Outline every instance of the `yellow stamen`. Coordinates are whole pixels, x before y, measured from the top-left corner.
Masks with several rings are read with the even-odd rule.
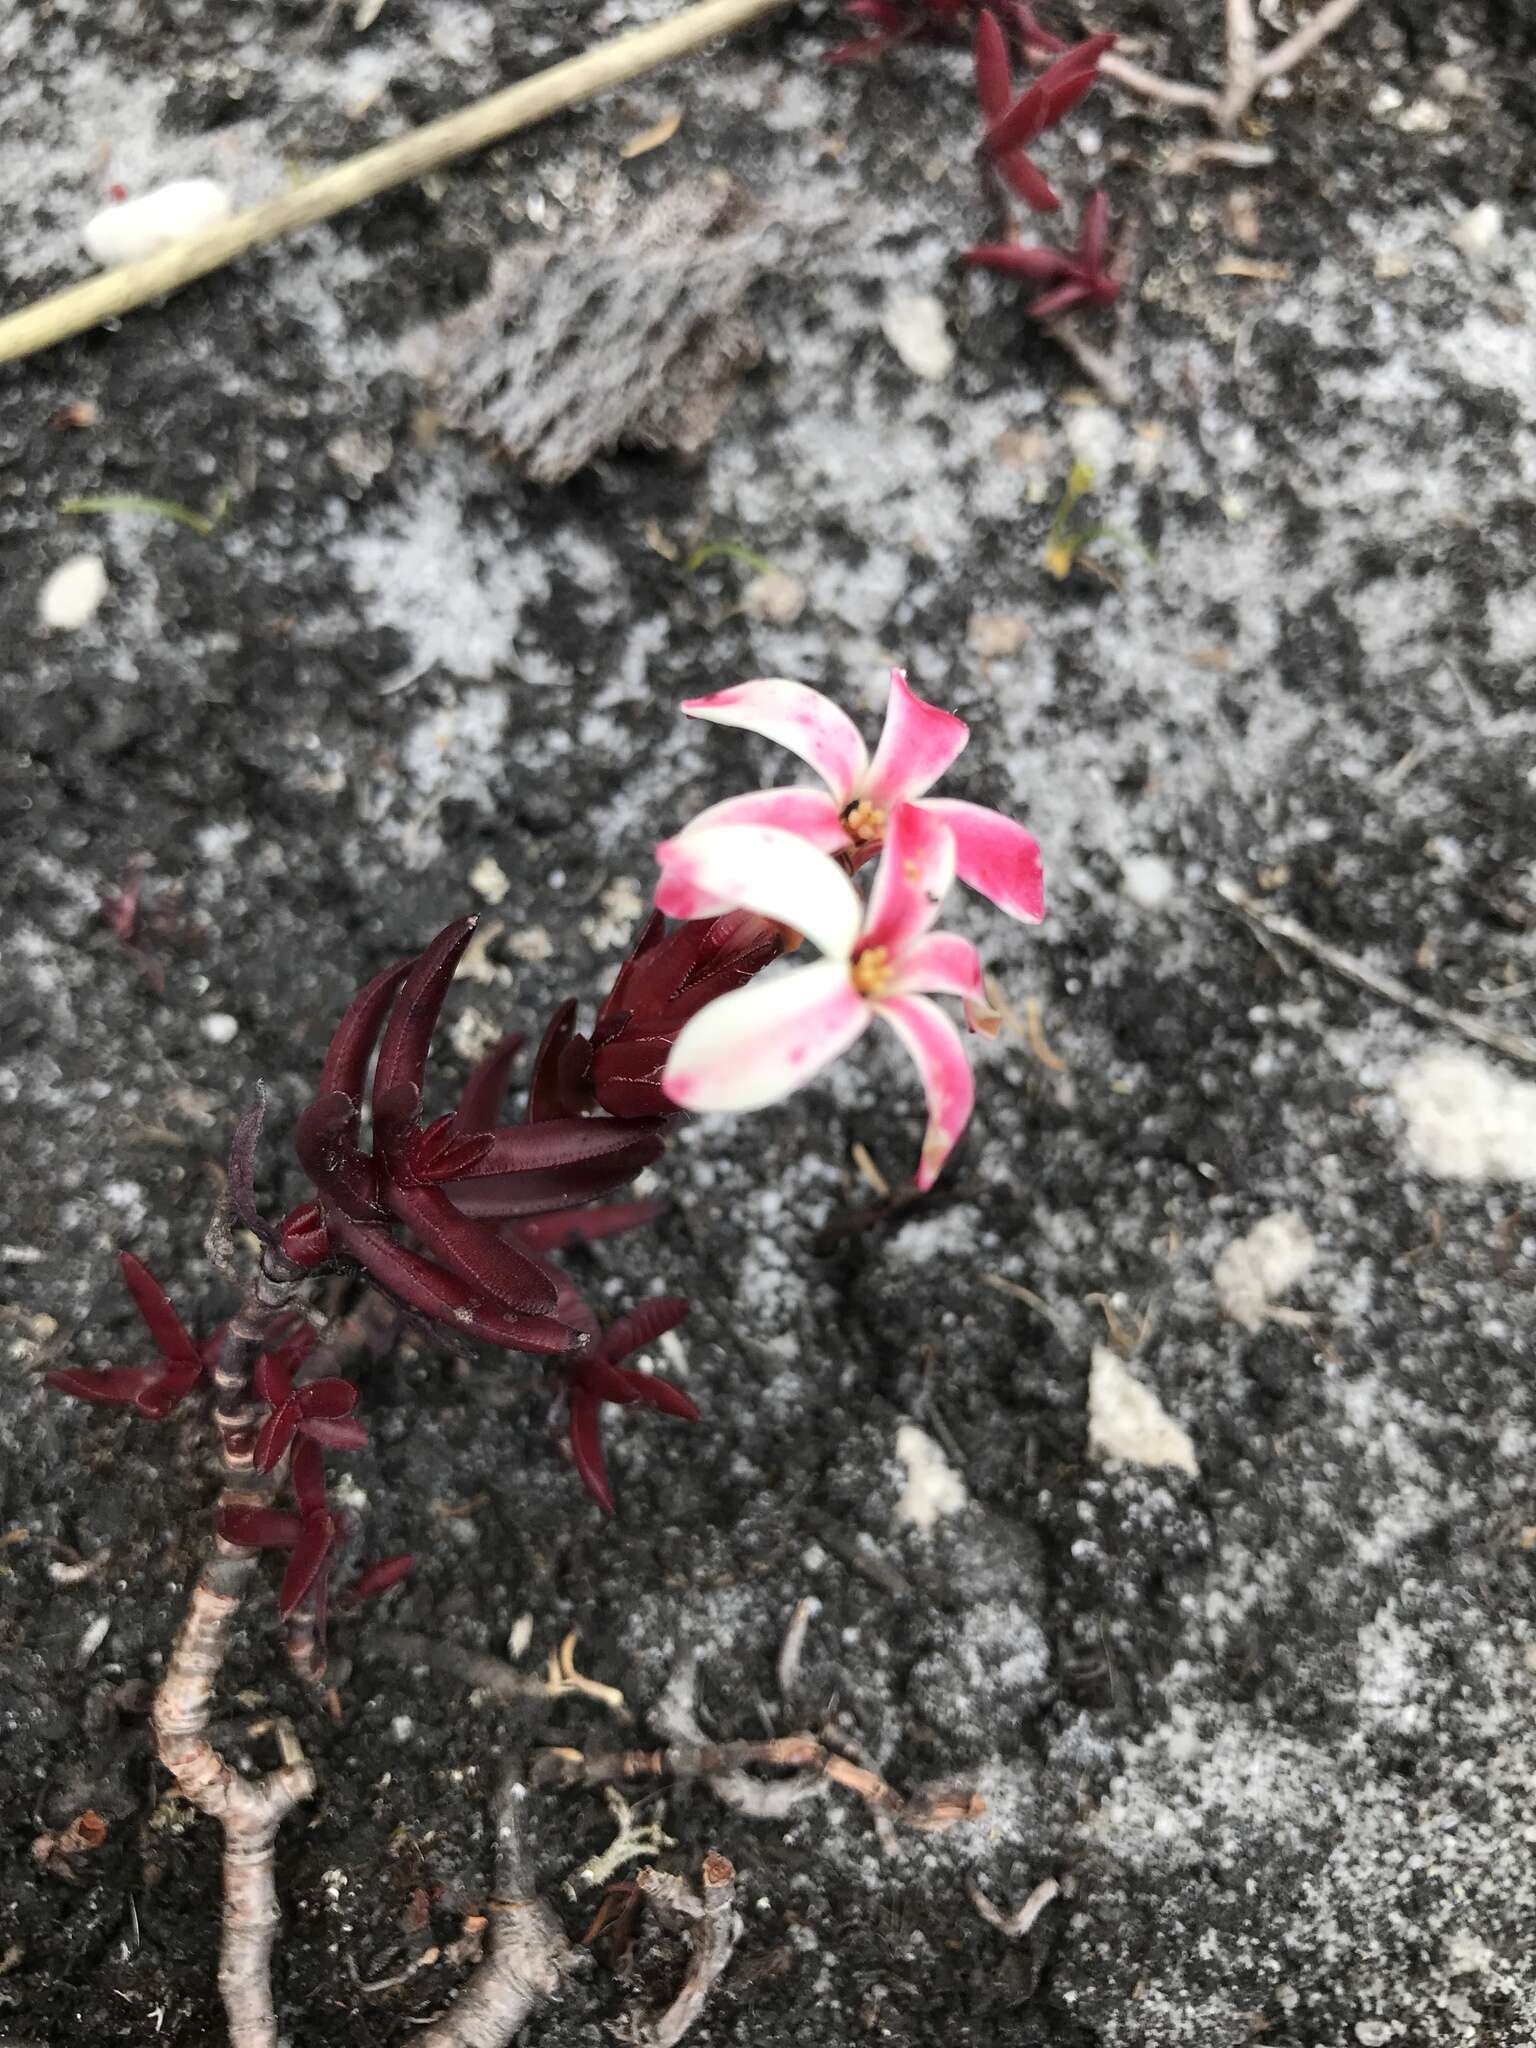
[[[842,821],[850,839],[857,843],[872,843],[884,839],[887,820],[887,812],[864,799],[858,799],[844,812]]]
[[[877,945],[867,948],[853,961],[851,972],[854,986],[860,995],[875,1000],[888,993],[894,978],[894,970],[886,947]]]

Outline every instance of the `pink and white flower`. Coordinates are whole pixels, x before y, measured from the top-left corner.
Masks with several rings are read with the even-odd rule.
[[[668,1058],[662,1085],[669,1099],[689,1110],[748,1110],[778,1100],[803,1085],[855,1042],[877,1015],[889,1024],[918,1067],[927,1099],[928,1121],[916,1183],[923,1190],[931,1186],[970,1118],[975,1089],[960,1034],[928,996],[937,993],[962,997],[975,1029],[996,1028],[984,994],[980,959],[967,939],[931,930],[955,874],[956,844],[947,824],[926,807],[902,805],[891,818],[885,849],[867,904],[839,864],[797,834],[772,824],[728,823],[686,832],[656,849],[663,876],[656,903],[669,916],[694,917],[699,903],[724,903],[776,921],[812,940],[824,957],[814,964],[724,995],[702,1008],[682,1029]]]
[[[822,692],[784,677],[752,680],[682,704],[688,716],[753,732],[785,746],[817,772],[827,791],[800,787],[759,791],[726,800],[705,810],[685,828],[686,835],[729,825],[765,825],[796,834],[827,853],[882,844],[902,806],[914,806],[943,823],[954,838],[957,876],[1008,913],[1031,923],[1045,915],[1040,849],[1032,834],[998,812],[964,801],[926,796],[966,746],[970,731],[963,720],[917,698],[900,669],[892,670],[885,722],[873,760],[852,720]]]

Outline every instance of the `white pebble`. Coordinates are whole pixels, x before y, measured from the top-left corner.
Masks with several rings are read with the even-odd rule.
[[[932,294],[894,294],[888,301],[881,323],[884,335],[904,364],[917,375],[934,382],[947,378],[955,362],[955,346],[948,333],[944,309],[940,301]]]
[[[1150,911],[1163,909],[1173,897],[1176,886],[1176,874],[1166,861],[1156,855],[1135,855],[1122,863],[1122,886],[1125,895],[1140,908]]]
[[[1488,254],[1502,238],[1504,222],[1502,209],[1493,202],[1485,201],[1469,210],[1447,234],[1451,242],[1469,256],[1482,256]]]
[[[408,1740],[413,1732],[414,1724],[412,1717],[401,1713],[393,1718],[391,1724],[391,1732],[396,1740],[402,1742]]]
[[[1101,1345],[1092,1352],[1089,1388],[1088,1446],[1091,1454],[1106,1460],[1124,1460],[1151,1467],[1170,1466],[1195,1476],[1199,1471],[1193,1443],[1188,1433],[1165,1411],[1153,1390],[1130,1373],[1113,1350]]]
[[[98,610],[110,587],[101,557],[93,554],[78,554],[67,559],[48,577],[39,594],[38,615],[41,625],[52,629],[74,631],[88,623]]]
[[[103,209],[87,222],[81,234],[86,252],[103,267],[136,261],[154,254],[174,242],[228,219],[234,210],[226,190],[208,177],[174,181],[127,201]]]
[[[221,1046],[229,1044],[237,1034],[239,1028],[237,1019],[229,1013],[215,1012],[204,1017],[201,1026],[204,1036],[214,1045]]]
[[[932,1437],[912,1423],[904,1423],[897,1429],[896,1452],[906,1471],[907,1482],[896,1506],[896,1521],[930,1533],[941,1518],[964,1510],[968,1497],[961,1475],[950,1465],[941,1446]]]

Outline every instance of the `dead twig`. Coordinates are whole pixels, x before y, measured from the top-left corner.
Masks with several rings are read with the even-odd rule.
[[[1503,1029],[1465,1011],[1453,1010],[1415,991],[1403,981],[1330,944],[1293,919],[1270,908],[1224,877],[1214,884],[1221,899],[1264,931],[1295,945],[1335,973],[1398,1007],[1524,1064],[1536,1066],[1536,1040]]]
[[[250,250],[328,218],[557,113],[783,8],[788,0],[699,0],[668,19],[613,39],[459,111],[363,153],[272,200],[146,257],[50,296],[0,321],[0,362],[18,359],[96,326],[212,272]]]
[[[512,1764],[503,1777],[494,1806],[496,1837],[493,1898],[490,1903],[485,1955],[450,2008],[421,2037],[421,2048],[504,2048],[539,2005],[558,1996],[566,1978],[586,1962],[585,1952],[571,1945],[555,1913],[533,1890],[533,1858],[527,1830],[528,1787],[519,1764]]]
[[[402,1665],[423,1665],[443,1675],[453,1677],[497,1701],[556,1698],[577,1693],[597,1700],[622,1720],[632,1720],[620,1689],[585,1676],[574,1667],[576,1631],[569,1632],[556,1652],[551,1652],[544,1677],[519,1672],[501,1659],[449,1642],[407,1631],[381,1630],[370,1632],[360,1646],[361,1651]]]
[[[690,1958],[684,1981],[673,2002],[649,2022],[631,2018],[618,2036],[639,2048],[671,2048],[696,2024],[711,1990],[726,1967],[742,1931],[742,1919],[735,1906],[735,1870],[725,1856],[712,1852],[704,1858],[700,1893],[696,1897],[681,1880],[650,1868],[640,1872],[637,1882],[663,1924],[685,1925],[690,1936]]]
[[[804,1645],[810,1620],[820,1611],[820,1601],[814,1596],[807,1596],[798,1601],[792,1613],[778,1657],[777,1675],[780,1698],[788,1702],[798,1690]]]
[[[1232,132],[1264,86],[1294,69],[1355,12],[1362,0],[1328,0],[1308,21],[1266,54],[1261,53],[1252,0],[1226,0],[1226,49],[1223,84],[1215,89],[1164,78],[1111,52],[1099,60],[1100,74],[1150,101],[1203,111],[1223,134]]]

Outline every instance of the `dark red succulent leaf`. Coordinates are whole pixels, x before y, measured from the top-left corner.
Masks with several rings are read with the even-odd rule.
[[[101,1370],[74,1367],[51,1370],[44,1375],[46,1384],[72,1397],[103,1405],[138,1406],[143,1392],[160,1378],[160,1367],[109,1367]]]
[[[373,1084],[373,1101],[376,1120],[381,1102],[397,1087],[412,1086],[421,1094],[432,1036],[460,959],[477,926],[478,919],[470,915],[446,926],[416,959],[399,988],[380,1042]]]
[[[331,1039],[321,1071],[317,1094],[341,1093],[360,1106],[368,1062],[400,985],[411,971],[412,961],[404,960],[382,971],[354,995]]]
[[[301,1439],[295,1446],[289,1469],[289,1485],[301,1513],[306,1517],[327,1510],[323,1460],[319,1450],[312,1441]]]
[[[1068,48],[1039,73],[1018,99],[999,115],[992,115],[983,103],[986,122],[985,147],[999,159],[1028,146],[1069,112],[1096,82],[1099,61],[1117,40],[1113,34],[1098,34]],[[1001,30],[993,15],[980,16],[977,26],[977,52],[986,38],[993,49],[1001,47],[1006,66],[1006,49]],[[978,53],[978,87],[980,91],[981,60]]]
[[[518,1314],[541,1315],[553,1308],[557,1291],[544,1270],[518,1246],[509,1243],[480,1221],[465,1214],[442,1189],[387,1185],[386,1195],[391,1212],[410,1229],[432,1259],[484,1298]]]
[[[441,1185],[472,1171],[493,1147],[494,1137],[491,1130],[466,1135],[457,1132],[453,1114],[438,1119],[419,1133],[409,1151],[407,1169],[412,1180],[422,1185]]]
[[[616,1364],[679,1325],[689,1315],[690,1303],[685,1297],[657,1297],[646,1301],[617,1320],[604,1333],[595,1353],[596,1358],[610,1365]]]
[[[340,1246],[362,1265],[378,1288],[402,1307],[417,1312],[467,1338],[476,1338],[499,1348],[553,1356],[583,1350],[590,1341],[587,1334],[547,1316],[514,1313],[479,1294],[455,1274],[397,1243],[387,1230],[336,1215],[331,1226]]]
[[[329,1202],[359,1220],[380,1220],[385,1213],[379,1196],[379,1174],[373,1160],[356,1148],[357,1109],[352,1099],[338,1090],[318,1095],[301,1113],[295,1125],[295,1149],[306,1174]]]
[[[518,1237],[539,1252],[562,1250],[627,1232],[655,1220],[665,1210],[663,1202],[652,1199],[579,1208],[563,1212],[553,1212],[519,1218],[516,1227]]]
[[[1085,202],[1075,250],[1071,254],[1043,247],[1011,244],[983,245],[966,252],[964,260],[973,265],[1054,287],[1032,301],[1028,310],[1032,318],[1049,321],[1081,304],[1108,305],[1118,296],[1119,283],[1106,265],[1109,216],[1107,195],[1101,190],[1093,192]]]
[[[616,1508],[607,1473],[598,1421],[599,1400],[596,1395],[579,1386],[571,1386],[568,1397],[568,1439],[575,1468],[584,1487],[604,1512],[611,1515]]]
[[[217,1532],[226,1542],[245,1548],[291,1548],[301,1539],[304,1523],[300,1514],[274,1508],[233,1506],[224,1508],[218,1517]]]
[[[339,1537],[336,1518],[321,1508],[305,1514],[301,1533],[291,1552],[278,1595],[279,1616],[285,1620],[314,1592]]]
[[[592,1355],[572,1362],[566,1367],[568,1432],[573,1461],[584,1486],[605,1512],[612,1513],[614,1504],[601,1444],[600,1411],[602,1404],[642,1405],[684,1420],[697,1421],[700,1413],[683,1390],[658,1375],[623,1366],[618,1362],[678,1325],[689,1312],[689,1303],[682,1297],[656,1297],[627,1313],[606,1330]]]
[[[413,1554],[397,1554],[376,1561],[363,1569],[341,1597],[347,1605],[355,1605],[386,1592],[403,1581],[413,1569],[416,1561]]]
[[[296,1206],[282,1220],[278,1228],[278,1244],[283,1256],[293,1264],[306,1268],[317,1266],[331,1256],[331,1243],[322,1208],[317,1201]]]
[[[524,1033],[512,1032],[505,1035],[473,1069],[461,1095],[451,1123],[456,1135],[462,1136],[495,1129],[503,1110],[513,1064],[525,1041]]]
[[[560,1005],[550,1019],[536,1054],[527,1097],[526,1120],[531,1123],[569,1115],[561,1083],[560,1066],[562,1056],[575,1035],[576,1001],[571,999]]]
[[[677,1111],[662,1089],[661,1078],[676,1037],[673,1033],[636,1038],[624,1036],[599,1049],[593,1063],[593,1080],[598,1102],[609,1115],[617,1119],[637,1119]]]
[[[334,1418],[318,1416],[305,1419],[301,1426],[305,1435],[326,1450],[355,1450],[365,1447],[368,1441],[367,1427],[354,1417]]]
[[[145,1266],[132,1253],[125,1251],[119,1254],[120,1268],[139,1314],[164,1360],[201,1368],[200,1354],[166,1295]]]
[[[629,996],[629,990],[647,959],[666,935],[666,919],[661,912],[653,908],[616,976],[613,984],[599,1009],[594,1040],[601,1036],[601,1027],[610,1015],[626,1011],[632,1007]]]

